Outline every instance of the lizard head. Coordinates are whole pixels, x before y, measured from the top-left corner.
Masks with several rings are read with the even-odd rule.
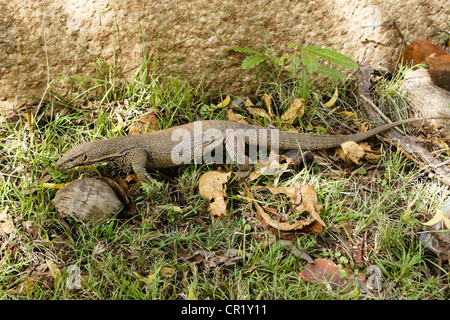
[[[94,163],[98,159],[90,159],[90,155],[97,154],[94,152],[95,147],[92,142],[86,142],[88,143],[83,143],[74,147],[69,150],[58,160],[54,166],[56,170],[64,170],[73,168],[78,166],[87,165]]]

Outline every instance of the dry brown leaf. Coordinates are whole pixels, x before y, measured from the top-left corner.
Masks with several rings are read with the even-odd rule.
[[[327,227],[320,217],[319,213],[323,205],[318,204],[317,194],[313,186],[309,185],[304,185],[300,187],[301,196],[302,198],[301,203],[294,208],[299,211],[306,211],[310,213],[314,219],[320,223],[325,229]]]
[[[249,97],[246,97],[245,99],[245,103],[246,107],[253,106],[254,106],[254,105]]]
[[[271,120],[271,118],[269,114],[263,109],[259,108],[247,107],[247,109],[253,116],[267,118],[265,119]]]
[[[268,94],[262,94],[261,97],[263,100],[267,110],[269,116],[272,117],[273,115],[271,106],[272,104],[272,97]]]
[[[248,122],[244,120],[242,116],[236,113],[231,109],[228,109],[227,114],[227,120],[229,121],[245,123],[249,123]]]
[[[210,171],[202,175],[199,182],[199,191],[201,196],[206,199],[210,202],[210,209],[212,216],[216,219],[220,219],[226,216],[226,206],[228,200],[226,194],[226,186],[225,184],[230,176],[232,172],[224,173],[216,171]]]
[[[360,165],[361,163],[360,159],[368,152],[372,152],[370,145],[364,142],[360,143],[357,143],[353,141],[347,141],[342,143],[340,148],[336,149],[335,156],[337,156],[343,160],[348,164],[355,164]]]
[[[301,212],[305,211],[310,213],[313,218],[318,222],[326,229],[326,225],[320,217],[319,213],[323,205],[318,204],[317,194],[316,193],[313,186],[307,185],[299,186],[297,181],[295,187],[270,187],[268,188],[273,194],[284,193],[288,195],[296,205],[295,204],[295,209]]]
[[[306,100],[302,98],[297,98],[299,99],[294,99],[289,109],[285,112],[283,114],[280,119],[284,122],[292,123],[294,121],[302,117],[304,113],[305,109],[305,104]]]
[[[310,221],[305,221],[301,220],[294,223],[280,222],[273,219],[271,217],[255,200],[252,194],[246,185],[246,196],[254,206],[257,212],[257,219],[262,223],[263,227],[274,235],[281,238],[290,240],[296,238],[298,232],[310,232],[316,235],[322,231],[325,227],[318,220],[314,219]]]

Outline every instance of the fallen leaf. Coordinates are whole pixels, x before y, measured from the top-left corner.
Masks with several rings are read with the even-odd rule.
[[[46,263],[49,269],[50,273],[54,279],[55,280],[54,283],[55,288],[57,287],[61,272],[59,268],[56,263],[55,264],[52,260],[46,259]]]
[[[334,105],[337,100],[338,96],[338,89],[336,86],[335,91],[332,97],[329,101],[324,104],[324,106],[329,108],[330,107]]]
[[[343,115],[352,119],[357,119],[357,115],[353,112],[347,111],[340,111],[342,112],[337,112],[342,115]]]
[[[326,225],[320,217],[319,213],[322,207],[323,206],[318,204],[317,194],[316,193],[313,186],[307,185],[299,186],[297,182],[296,183],[297,185],[293,187],[267,187],[273,194],[284,193],[288,195],[294,203],[296,211],[302,212],[305,211],[310,213],[313,218],[318,222],[326,229]]]
[[[447,155],[450,156],[450,148],[448,144],[441,139],[437,137],[432,137],[434,138],[428,139],[425,140],[431,142],[435,144],[444,150]]]
[[[342,273],[342,271],[334,262],[327,259],[318,258],[314,260],[315,264],[307,263],[304,270],[302,270],[299,275],[302,280],[313,282],[325,282],[335,287],[344,287],[349,282],[349,278]]]
[[[316,235],[321,232],[324,228],[318,220],[314,219],[310,221],[305,221],[301,220],[294,223],[290,223],[277,221],[271,218],[271,217],[258,203],[254,198],[248,187],[245,184],[246,192],[246,196],[249,200],[254,206],[257,212],[256,217],[260,221],[264,228],[274,235],[283,239],[291,240],[296,238],[298,232],[310,232]]]
[[[367,152],[372,151],[370,145],[364,142],[360,143],[357,143],[353,141],[347,141],[342,143],[340,148],[336,149],[335,156],[336,156],[345,161],[349,165],[353,163],[358,165],[362,164],[360,160]]]
[[[261,97],[263,100],[267,110],[269,116],[272,117],[273,115],[271,106],[272,104],[272,97],[268,94],[262,94]]]
[[[134,271],[133,270],[133,274],[137,276],[140,280],[142,280],[147,283],[147,284],[152,285],[156,276],[159,272],[162,266],[159,266],[155,272],[146,277],[141,275],[138,273]]]
[[[232,172],[224,173],[216,171],[209,171],[202,175],[199,182],[199,191],[201,196],[206,199],[210,202],[210,209],[212,216],[216,219],[220,219],[226,216],[226,207],[228,200],[226,193],[226,188],[225,184],[230,176]]]
[[[194,284],[192,282],[190,286],[189,285],[187,300],[194,300],[196,299],[195,296]]]
[[[245,98],[245,103],[246,107],[253,106],[254,106],[254,105],[250,98],[248,97]]]
[[[247,107],[247,109],[252,115],[256,117],[260,117],[264,118],[268,120],[271,120],[271,118],[269,114],[263,109],[259,108]]]
[[[43,183],[38,185],[38,187],[48,189],[60,189],[69,184],[70,184],[70,182],[68,183],[61,184],[47,183]]]
[[[244,120],[242,116],[236,113],[231,109],[228,109],[227,114],[227,120],[229,121],[245,123],[249,123],[248,122]]]
[[[117,119],[117,123],[112,130],[112,132],[118,132],[122,130],[124,126],[124,122],[122,117],[117,111],[115,114]]]
[[[231,99],[230,96],[227,96],[221,103],[217,104],[216,108],[217,107],[218,108],[222,108],[228,105]]]
[[[167,268],[162,268],[161,271],[161,276],[165,277],[163,278],[168,278],[172,276],[172,275],[176,273],[176,269],[175,268],[165,267]]]
[[[442,227],[442,223],[440,222],[444,222],[446,228],[450,230],[450,219],[446,217],[443,210],[437,209],[436,208],[436,212],[432,219],[425,223],[421,223],[424,225],[428,226],[432,226],[436,224],[441,223],[437,228],[438,229],[440,229]]]
[[[302,98],[297,98],[299,99],[294,99],[290,106],[290,107],[286,112],[285,111],[281,117],[281,121],[291,123],[294,121],[302,117],[304,113],[305,109],[306,100]]]
[[[313,186],[308,184],[300,187],[301,197],[301,203],[294,208],[299,211],[306,211],[310,213],[313,218],[317,221],[326,229],[326,225],[320,217],[319,213],[322,207],[318,202],[317,194]]]

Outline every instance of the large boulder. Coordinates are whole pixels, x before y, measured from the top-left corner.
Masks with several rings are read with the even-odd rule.
[[[291,43],[312,45],[329,48],[349,55],[359,61],[372,64],[392,65],[397,59],[402,49],[403,39],[393,25],[393,20],[407,40],[426,39],[438,44],[442,37],[438,31],[447,27],[450,4],[448,0],[407,0],[403,1],[363,0],[336,1],[326,0],[311,1],[233,0],[192,0],[188,1],[154,0],[86,0],[36,1],[0,0],[0,108],[18,108],[26,102],[25,97],[41,97],[52,79],[62,77],[95,75],[95,56],[122,70],[124,77],[131,77],[141,60],[144,41],[147,53],[157,53],[159,61],[166,72],[178,71],[190,77],[197,75],[198,82],[205,74],[204,83],[214,88],[236,93],[245,92],[248,81],[255,78],[251,70],[242,70],[239,65],[244,56],[227,50],[237,45],[260,50],[264,44],[281,53]],[[50,87],[63,95],[70,94],[73,88],[68,82],[54,81]]]

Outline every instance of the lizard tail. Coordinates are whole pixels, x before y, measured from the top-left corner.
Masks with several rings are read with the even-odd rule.
[[[408,119],[382,125],[362,133],[347,135],[316,135],[297,133],[290,133],[289,131],[285,137],[280,137],[280,149],[283,150],[299,148],[303,150],[315,150],[331,148],[340,146],[343,142],[350,141],[359,142],[367,139],[377,134],[393,128],[400,125],[431,118],[416,118],[414,119]]]

